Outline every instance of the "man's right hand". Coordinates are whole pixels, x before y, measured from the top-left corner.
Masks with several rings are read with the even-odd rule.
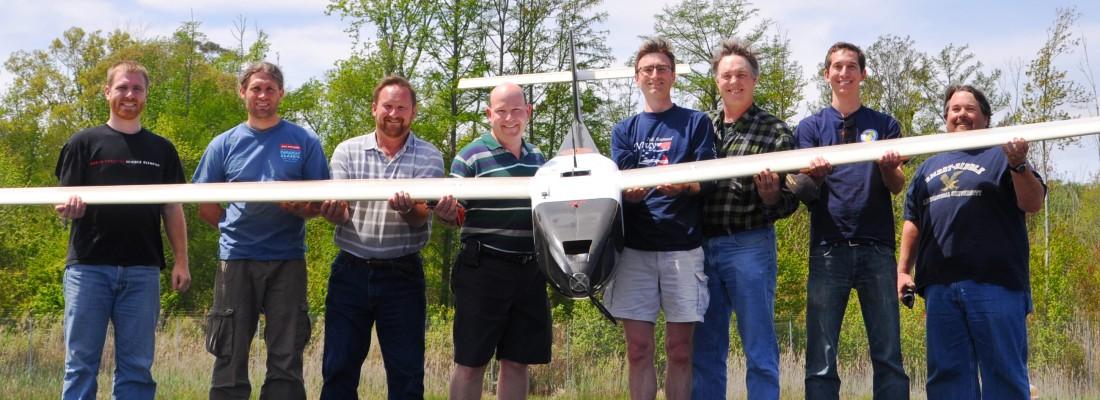
[[[913,288],[915,289],[915,283],[911,275],[908,273],[900,272],[899,270],[897,281],[897,296],[900,301],[904,293],[906,287]]]
[[[623,201],[631,203],[637,203],[643,200],[647,194],[649,190],[648,188],[629,188],[622,191],[622,197]]]
[[[78,195],[72,195],[66,203],[60,204],[54,206],[55,210],[59,216],[64,219],[77,219],[84,216],[86,205]]]
[[[807,174],[819,185],[824,181],[825,177],[831,173],[834,167],[826,160],[822,157],[818,156],[812,160],[808,169]]]
[[[326,200],[321,203],[320,208],[320,215],[331,223],[339,225],[345,223],[350,218],[348,201],[342,200]]]

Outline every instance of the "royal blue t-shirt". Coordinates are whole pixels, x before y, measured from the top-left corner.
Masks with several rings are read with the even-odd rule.
[[[834,166],[834,171],[828,175],[820,189],[818,201],[808,207],[811,214],[811,245],[817,245],[840,240],[871,240],[894,248],[895,239],[895,224],[890,193],[883,182],[878,166],[872,161]],[[862,106],[850,116],[854,121],[855,135],[847,135],[842,142],[840,133],[843,126],[843,118],[831,105],[804,119],[798,124],[795,133],[798,148],[807,148],[849,143],[900,138],[900,126],[893,117]]]
[[[330,178],[329,166],[317,135],[282,119],[275,127],[262,131],[254,130],[244,122],[213,139],[209,144],[193,176],[193,183],[274,181],[325,180]],[[229,204],[220,223],[219,258],[223,260],[284,260],[303,259],[306,248],[304,242],[305,228],[303,219],[282,210],[277,203],[259,202],[235,202]]]
[[[997,284],[1012,290],[1029,290],[1029,246],[1024,212],[1018,208],[1011,172],[1007,167],[1007,159],[1000,147],[944,153],[933,156],[920,165],[911,182],[906,197],[904,218],[916,224],[920,233],[916,257],[916,283],[919,291],[932,284],[946,284],[966,280]]]
[[[673,105],[671,109],[658,113],[642,112],[617,123],[612,130],[612,158],[621,170],[650,167],[711,159],[715,158],[712,124],[705,113]],[[624,203],[625,247],[648,251],[678,251],[694,249],[702,244],[702,204],[703,196],[682,194],[674,197],[664,196],[652,188],[643,201],[636,203]],[[713,186],[712,182],[703,184],[703,193]]]

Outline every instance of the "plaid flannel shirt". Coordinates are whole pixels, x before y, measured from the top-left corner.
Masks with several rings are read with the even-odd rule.
[[[789,216],[797,210],[798,202],[791,191],[783,185],[786,174],[780,173],[780,197],[778,202],[770,207],[765,205],[758,194],[751,176],[718,181],[715,189],[704,201],[704,235],[708,237],[726,235],[766,226],[779,219]],[[786,123],[753,104],[735,123],[724,123],[724,111],[720,109],[709,113],[715,128],[715,142],[719,158],[783,151],[794,149],[794,138],[791,130]]]

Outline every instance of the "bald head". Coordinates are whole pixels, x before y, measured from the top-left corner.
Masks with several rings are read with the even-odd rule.
[[[487,109],[487,115],[493,135],[501,144],[518,146],[531,115],[531,107],[526,102],[522,88],[514,83],[505,83],[495,87],[490,94],[489,105]]]

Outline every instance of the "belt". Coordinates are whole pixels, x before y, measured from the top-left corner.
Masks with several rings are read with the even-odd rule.
[[[856,247],[867,246],[871,246],[875,245],[880,244],[878,241],[870,239],[854,238],[856,239],[844,239],[829,241],[822,241],[820,245],[835,246]]]
[[[342,250],[340,253],[341,256],[346,257],[350,264],[360,267],[377,268],[395,268],[415,265],[419,262],[420,255],[416,252],[393,258],[373,258],[367,259],[359,257]]]
[[[535,260],[535,253],[519,253],[507,252],[499,250],[483,245],[479,242],[473,240],[469,240],[463,244],[464,247],[473,245],[478,247],[478,255],[505,261],[512,263],[524,265],[529,263]]]

